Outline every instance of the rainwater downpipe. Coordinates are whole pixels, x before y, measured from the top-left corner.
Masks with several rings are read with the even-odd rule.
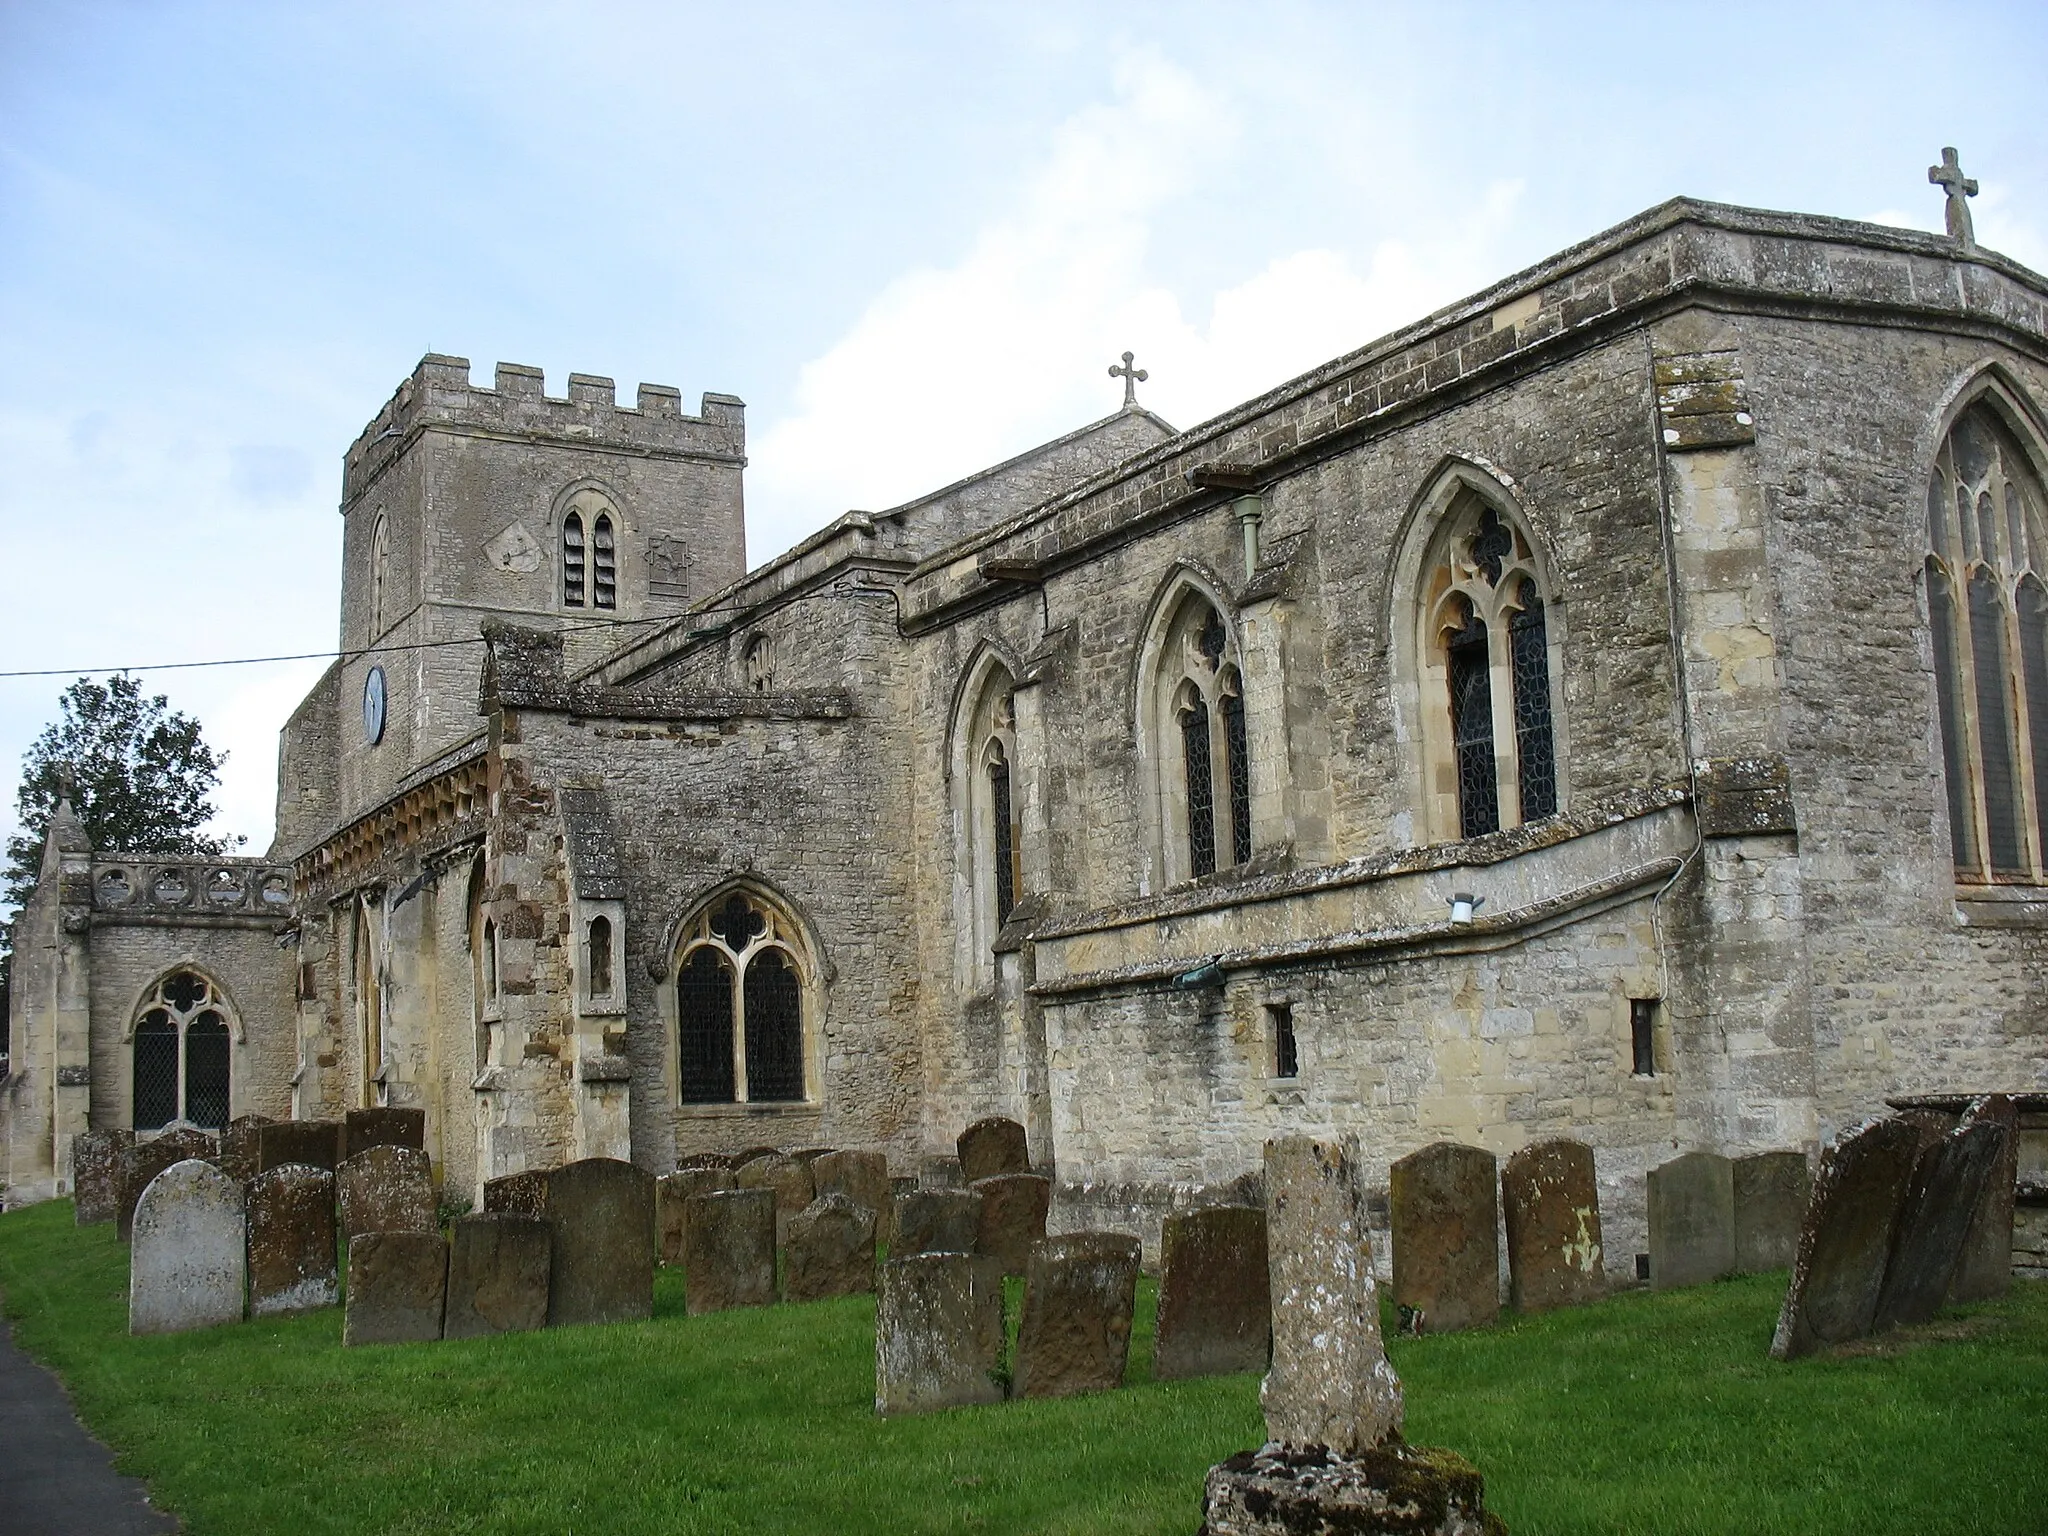
[[[1249,580],[1257,570],[1261,559],[1260,542],[1260,526],[1263,516],[1263,498],[1258,492],[1248,492],[1237,497],[1234,503],[1234,511],[1241,529],[1245,578]]]

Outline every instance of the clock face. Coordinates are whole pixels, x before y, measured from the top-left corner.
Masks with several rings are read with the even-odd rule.
[[[386,715],[386,685],[384,673],[380,667],[373,667],[366,677],[362,704],[365,735],[368,744],[375,745],[380,742],[384,731]]]

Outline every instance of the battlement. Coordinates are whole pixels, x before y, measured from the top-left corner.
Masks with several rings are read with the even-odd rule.
[[[634,406],[619,406],[612,378],[575,373],[568,375],[566,396],[548,396],[540,368],[499,362],[490,389],[472,384],[469,359],[428,353],[365,428],[345,454],[343,506],[348,507],[422,431],[438,429],[582,446],[605,446],[645,455],[710,459],[742,465],[745,461],[745,403],[732,395],[706,392],[695,416],[683,414],[681,391],[671,386],[640,383]]]

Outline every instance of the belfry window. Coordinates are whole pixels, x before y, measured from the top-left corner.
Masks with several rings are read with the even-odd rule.
[[[601,512],[595,517],[592,528],[592,606],[601,609],[615,609],[617,605],[617,579],[616,556],[612,519]]]
[[[176,1123],[218,1130],[226,1125],[230,1108],[231,1035],[224,1002],[211,982],[195,971],[180,970],[163,979],[145,1000],[133,1033],[131,1116],[135,1131],[157,1130]]]
[[[374,527],[371,544],[370,601],[369,637],[373,641],[381,635],[385,627],[389,562],[389,531],[387,518],[380,512]]]
[[[680,1099],[685,1104],[800,1102],[808,1099],[807,1025],[810,969],[800,950],[795,926],[766,902],[736,890],[713,903],[687,925],[675,981]]]
[[[1184,596],[1167,631],[1158,680],[1168,700],[1166,728],[1161,734],[1170,761],[1161,767],[1168,880],[1202,876],[1249,861],[1254,847],[1251,804],[1252,761],[1241,672],[1236,662],[1232,637],[1216,607],[1192,591]]]
[[[564,518],[562,528],[562,599],[565,606],[582,608],[585,604],[587,555],[583,520],[579,512],[571,511]]]
[[[2048,587],[2043,587],[2048,540],[2041,483],[2019,439],[1990,405],[1980,401],[1960,415],[1939,453],[1929,488],[1925,574],[1952,858],[1959,881],[2039,883],[2048,877],[2048,647]]]

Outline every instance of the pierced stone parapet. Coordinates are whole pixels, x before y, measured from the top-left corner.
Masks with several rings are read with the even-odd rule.
[[[238,917],[272,921],[288,920],[295,911],[291,868],[262,859],[170,855],[103,854],[93,857],[91,877],[91,908],[102,920],[144,916],[190,918],[199,921]]]

